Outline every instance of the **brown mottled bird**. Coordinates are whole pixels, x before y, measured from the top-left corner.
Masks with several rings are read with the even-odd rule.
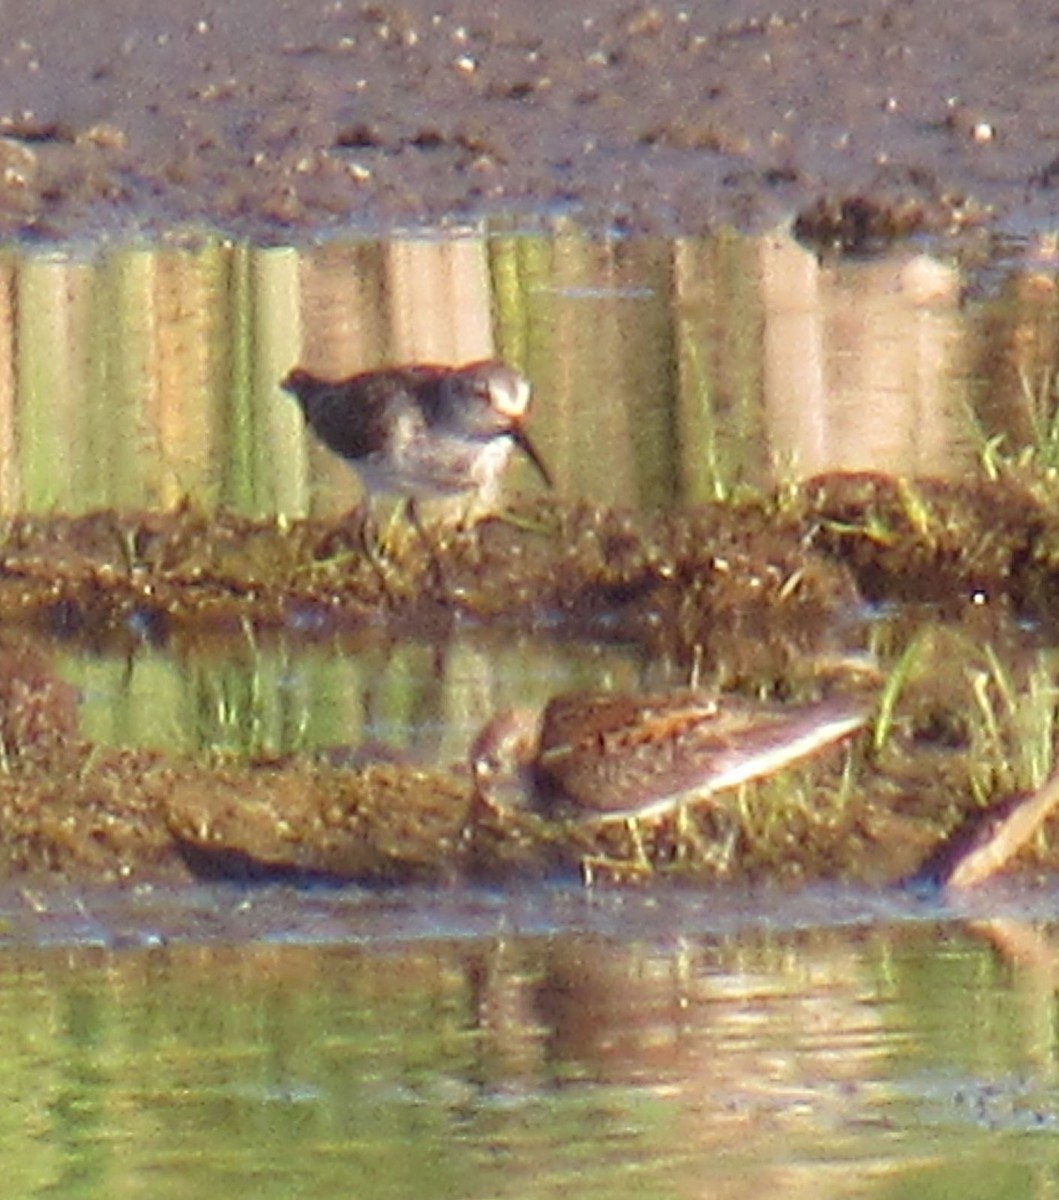
[[[538,715],[517,711],[499,716],[480,733],[471,750],[471,767],[478,795],[493,808],[524,804],[540,812],[601,822],[660,817],[684,805],[770,775],[855,733],[867,723],[870,709],[862,700],[838,698],[800,706],[768,705],[686,691],[656,695],[569,693],[554,697]]]
[[[524,453],[548,485],[551,477],[523,426],[530,403],[530,383],[523,375],[502,363],[488,360],[460,366],[415,365],[375,370],[338,380],[322,379],[299,367],[290,372],[280,386],[298,399],[308,424],[320,441],[355,467],[370,495],[388,491],[411,499],[464,496],[475,506],[494,505],[503,472],[515,447]]]

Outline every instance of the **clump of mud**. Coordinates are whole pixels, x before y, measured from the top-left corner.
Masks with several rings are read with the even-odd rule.
[[[815,479],[793,495],[714,505],[655,519],[548,500],[464,529],[398,538],[383,556],[363,554],[364,532],[354,521],[258,522],[184,509],[165,514],[11,519],[0,542],[0,870],[9,875],[59,872],[75,878],[284,877],[391,882],[577,873],[589,879],[845,878],[889,882],[911,874],[973,811],[1028,784],[1017,768],[1019,728],[1009,718],[1019,667],[988,667],[982,653],[1011,615],[1046,620],[1054,610],[1059,578],[1059,507],[1045,482],[1013,479],[989,484],[901,483],[873,475]],[[159,643],[226,630],[283,628],[310,638],[382,623],[396,636],[443,632],[457,618],[532,630],[540,625],[621,638],[692,673],[707,665],[710,684],[747,697],[798,700],[865,685],[863,674],[845,669],[835,629],[865,604],[903,606],[869,689],[878,713],[867,733],[792,770],[654,822],[550,821],[530,809],[496,810],[477,803],[466,763],[433,770],[389,762],[348,769],[305,758],[194,761],[92,746],[77,733],[77,695],[53,671],[35,642],[42,632],[93,645]]]

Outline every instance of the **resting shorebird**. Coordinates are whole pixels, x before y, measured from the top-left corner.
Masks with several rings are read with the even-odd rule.
[[[549,473],[523,426],[530,403],[530,383],[523,375],[500,362],[486,360],[459,367],[418,365],[370,371],[339,380],[324,380],[298,367],[280,385],[297,398],[310,428],[325,446],[355,467],[369,495],[392,493],[412,500],[463,496],[474,509],[495,505],[501,478],[515,447],[524,453],[547,484],[552,484]]]
[[[471,766],[477,795],[491,807],[527,806],[546,815],[577,817],[598,823],[656,818],[753,780],[768,777],[865,727],[870,709],[863,701],[839,698],[798,706],[767,705],[685,691],[656,695],[573,693],[556,696],[536,715],[519,710],[497,717],[480,733],[471,750]]]

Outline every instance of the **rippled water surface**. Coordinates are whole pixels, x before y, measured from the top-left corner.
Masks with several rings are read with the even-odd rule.
[[[879,892],[594,894],[561,885],[496,893],[206,888],[65,892],[46,882],[0,895],[0,1152],[7,1196],[554,1196],[1039,1196],[1056,1190],[1056,895],[988,892],[960,911],[909,895]],[[1019,244],[973,272],[921,253],[865,262],[824,263],[782,234],[663,242],[608,240],[565,229],[546,239],[470,230],[445,240],[335,241],[314,248],[256,248],[217,242],[85,252],[4,252],[0,270],[0,514],[219,506],[278,520],[349,510],[359,498],[355,475],[312,443],[277,382],[296,361],[335,375],[398,361],[504,357],[527,372],[536,386],[532,428],[564,497],[652,511],[845,468],[958,476],[989,471],[996,453],[1054,452],[1058,267],[1047,242]],[[381,626],[331,640],[245,629],[209,642],[124,638],[120,650],[63,637],[50,646],[60,675],[78,685],[84,736],[104,746],[150,745],[172,753],[394,748],[426,761],[459,761],[473,732],[497,709],[581,685],[630,688],[673,684],[670,665],[604,638],[573,642],[546,629],[516,638],[479,628],[396,640]],[[994,652],[1027,686],[1012,697],[1052,736],[1057,690],[1054,645],[1012,621]],[[873,649],[888,614],[853,613],[842,637],[851,649]],[[540,487],[520,466],[509,489]]]
[[[238,891],[223,888],[94,895],[6,894],[0,959],[0,1028],[5,1062],[0,1140],[9,1195],[206,1197],[239,1190],[254,1195],[551,1196],[573,1189],[592,1195],[760,1195],[766,1191],[844,1196],[1035,1196],[1059,1165],[1055,1030],[1055,896],[994,895],[962,914],[907,896],[849,893],[604,896],[562,889],[500,894]]]

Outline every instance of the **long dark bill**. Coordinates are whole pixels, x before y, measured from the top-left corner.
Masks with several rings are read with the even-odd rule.
[[[526,456],[534,466],[544,482],[550,488],[554,487],[553,480],[543,460],[524,429],[517,425],[511,432],[514,443]]]

